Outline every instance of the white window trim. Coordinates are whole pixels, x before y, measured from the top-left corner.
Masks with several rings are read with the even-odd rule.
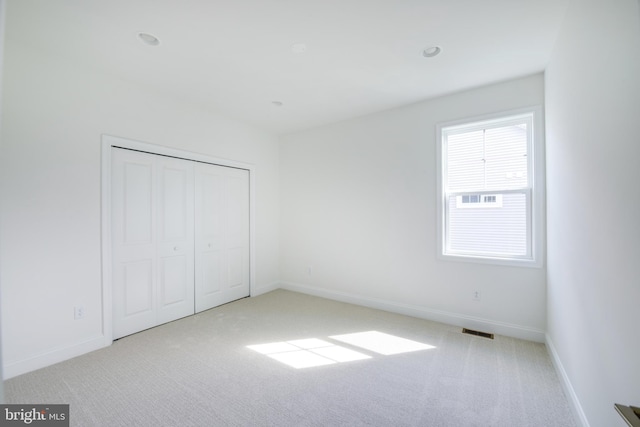
[[[540,268],[544,265],[545,225],[545,187],[544,162],[545,156],[544,149],[543,118],[541,105],[527,108],[504,111],[497,113],[441,123],[436,125],[436,161],[437,183],[437,259],[448,261],[458,261],[489,264]],[[528,225],[531,229],[531,258],[525,259],[496,257],[472,254],[450,254],[446,252],[445,232],[447,218],[445,214],[446,201],[445,199],[443,169],[443,129],[475,123],[488,122],[525,114],[533,114],[532,123],[533,123],[531,149],[533,155],[529,155],[531,175],[530,213]],[[480,194],[484,192],[480,191],[475,193]],[[495,193],[494,190],[486,193]]]

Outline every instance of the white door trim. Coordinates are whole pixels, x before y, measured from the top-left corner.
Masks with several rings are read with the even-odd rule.
[[[104,338],[104,345],[109,345],[113,342],[112,285],[111,209],[111,153],[112,147],[117,147],[201,162],[248,170],[249,174],[249,215],[250,227],[249,231],[250,257],[250,295],[254,296],[255,290],[255,167],[251,164],[206,155],[148,143],[102,134],[101,186],[101,223],[102,259],[102,330]]]

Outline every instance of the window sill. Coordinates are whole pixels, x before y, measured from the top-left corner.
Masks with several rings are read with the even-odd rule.
[[[448,261],[472,263],[515,267],[534,268],[543,268],[543,263],[539,260],[505,258],[493,257],[485,257],[474,255],[464,255],[444,254],[440,253],[437,259],[444,261]]]

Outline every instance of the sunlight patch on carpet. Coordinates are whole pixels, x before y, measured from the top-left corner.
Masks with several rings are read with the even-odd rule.
[[[250,349],[297,369],[341,363],[359,360],[370,359],[371,356],[316,338],[294,340],[246,346]],[[359,348],[383,355],[392,355],[436,348],[434,346],[380,332],[376,331],[367,331],[358,333],[330,336],[329,338]]]
[[[416,351],[431,349],[435,348],[434,346],[376,331],[363,332],[341,335],[331,336],[330,338],[383,355],[391,355]]]
[[[315,338],[288,341],[246,346],[250,349],[274,359],[297,369],[310,367],[327,365],[371,358],[372,357],[316,338]]]

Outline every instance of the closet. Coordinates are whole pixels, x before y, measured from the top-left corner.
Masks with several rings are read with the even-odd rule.
[[[113,147],[111,153],[111,237],[112,261],[113,339],[118,338],[226,303],[249,295],[249,171],[245,170]]]

